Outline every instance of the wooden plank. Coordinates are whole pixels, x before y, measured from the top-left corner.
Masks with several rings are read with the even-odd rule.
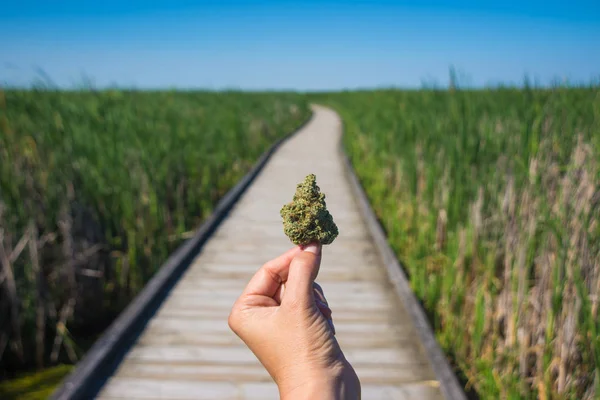
[[[160,380],[183,381],[199,382],[206,381],[222,381],[247,382],[272,382],[272,378],[262,366],[257,364],[249,365],[232,364],[216,365],[193,365],[172,363],[168,364],[147,362],[147,361],[140,362],[137,360],[127,360],[123,364],[119,371],[119,376],[130,378]]]
[[[388,293],[375,291],[362,291],[358,290],[354,292],[350,292],[341,290],[333,290],[325,284],[322,287],[325,293],[328,302],[340,302],[344,304],[353,301],[357,303],[382,304],[389,304],[395,300]],[[192,302],[203,303],[220,300],[227,301],[235,300],[240,292],[238,291],[224,289],[221,291],[198,290],[194,288],[188,288],[182,287],[169,299],[184,299]]]
[[[155,345],[151,346],[137,346],[132,349],[127,356],[127,360],[134,360],[146,362],[178,363],[199,364],[234,364],[251,365],[256,364],[256,358],[248,348],[242,345],[224,347],[194,346],[162,346]]]
[[[442,400],[444,398],[439,389],[439,382],[435,381],[430,381],[430,382],[397,386],[387,385],[364,385],[362,388],[362,398],[367,399],[405,400],[420,400],[424,399],[433,400]]]
[[[240,345],[241,341],[235,334],[224,334],[224,332],[184,332],[176,330],[170,330],[160,327],[147,329],[137,342],[138,346],[172,345],[191,346],[203,346],[207,345],[215,347],[220,346],[225,346]],[[344,349],[357,348],[367,349],[376,348],[393,348],[399,346],[411,346],[413,341],[412,332],[408,331],[401,335],[395,331],[386,332],[382,334],[372,335],[366,335],[361,332],[348,332],[342,331],[337,336],[337,340]]]
[[[159,363],[166,365],[193,366],[226,366],[237,365],[244,367],[256,365],[256,360],[252,353],[244,346],[214,347],[198,346],[160,346],[154,345],[149,347],[138,346],[131,351],[127,357],[126,362],[129,363],[133,362],[146,364]],[[383,367],[407,368],[427,364],[415,364],[414,360],[423,356],[413,347],[407,346],[402,348],[364,349],[347,348],[345,352],[348,359],[358,370],[370,368],[379,369]]]
[[[272,378],[261,365],[241,365],[237,364],[215,365],[195,365],[171,363],[167,364],[135,360],[126,360],[119,370],[119,376],[130,378],[197,382],[202,381],[219,381],[252,382],[272,382]],[[394,366],[379,366],[359,365],[355,367],[357,373],[362,383],[368,385],[372,384],[393,385],[422,382],[424,377],[428,377],[427,381],[433,381],[434,377],[427,364],[413,364],[410,368]]]
[[[111,381],[110,385],[106,386],[100,394],[99,399],[124,399],[128,400],[147,399],[197,400],[236,400],[240,398],[241,392],[240,388],[234,383],[230,382],[216,382],[204,381],[200,382],[182,381],[175,381],[148,379],[118,377],[114,377]]]
[[[277,388],[273,383],[261,382],[244,383],[224,382],[215,382],[205,381],[201,382],[160,380],[128,378],[116,378],[111,386],[101,393],[100,399],[109,400],[123,399],[137,400],[146,399],[197,400],[236,400],[240,399],[249,400],[276,400],[280,398]],[[387,385],[367,384],[362,386],[362,397],[371,400],[420,400],[424,399],[435,400],[444,399],[439,390],[439,383],[435,381],[400,385]]]
[[[392,320],[394,316],[392,315],[393,309],[388,312],[374,312],[371,310],[355,310],[343,308],[343,300],[329,302],[336,308],[333,316],[336,322],[361,322],[367,324],[374,322],[383,322]],[[192,308],[181,308],[165,305],[157,315],[157,318],[165,316],[165,317],[187,319],[227,319],[230,309],[222,310],[204,307]]]
[[[380,281],[382,278],[381,271],[374,269],[373,273],[366,274],[363,272],[350,270],[346,271],[329,271],[325,270],[319,273],[319,282],[355,281]],[[245,278],[249,279],[250,276],[246,272],[234,271],[229,272],[225,271],[205,271],[203,276],[199,270],[197,274],[191,275],[197,277],[204,276],[211,279],[219,278],[228,279],[241,279]]]
[[[278,255],[277,253],[269,254],[265,254],[235,251],[221,251],[220,253],[204,254],[198,261],[203,268],[218,267],[221,265],[229,265],[242,266],[256,270],[264,263]],[[324,253],[322,262],[323,266],[331,268],[351,268],[372,265],[378,265],[380,261],[377,254],[372,251],[364,251],[360,253],[354,249],[347,248],[343,251],[339,251],[335,254]],[[282,229],[278,227],[278,235],[282,235]]]
[[[206,333],[216,333],[233,334],[229,329],[226,318],[219,320],[191,320],[189,319],[153,318],[148,325],[149,329],[168,331],[193,333],[197,334]],[[388,333],[392,333],[397,336],[407,338],[414,334],[412,327],[388,322],[368,322],[370,323],[337,321],[335,324],[336,328],[340,333],[340,335],[349,334],[382,335]]]

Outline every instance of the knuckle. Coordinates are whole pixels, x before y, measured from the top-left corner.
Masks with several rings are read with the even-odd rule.
[[[237,334],[239,333],[240,325],[240,311],[238,306],[234,305],[228,317],[228,324],[230,328],[233,332]]]
[[[295,313],[302,312],[307,309],[307,303],[304,299],[298,298],[291,298],[287,303],[288,310],[292,313]]]
[[[301,302],[296,298],[290,298],[287,302],[287,306],[289,310],[293,312],[298,310],[301,309]]]

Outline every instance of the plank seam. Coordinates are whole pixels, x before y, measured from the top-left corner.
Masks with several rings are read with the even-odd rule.
[[[343,147],[343,143],[341,140],[338,148],[343,160],[347,177],[358,204],[359,210],[386,269],[388,276],[394,287],[396,293],[403,302],[409,313],[419,336],[424,349],[436,377],[440,383],[440,389],[447,400],[467,400],[466,395],[441,348],[436,340],[432,329],[427,319],[426,314],[409,285],[408,279],[401,264],[389,244],[385,233],[369,202],[368,198]],[[343,135],[344,129],[344,123],[339,115]]]
[[[186,241],[172,253],[142,290],[118,316],[88,351],[72,372],[66,377],[50,398],[54,400],[66,400],[95,398],[110,376],[118,367],[124,356],[136,341],[146,325],[160,307],[168,294],[199,253],[206,242],[216,230],[259,174],[277,149],[285,142],[307,126],[314,118],[313,111],[299,127],[272,145],[268,150],[264,152],[248,173],[220,200],[212,213],[197,230],[194,236]]]

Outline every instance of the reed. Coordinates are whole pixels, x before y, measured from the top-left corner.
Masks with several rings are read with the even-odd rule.
[[[396,91],[392,90],[321,94],[315,100],[335,107],[342,116],[345,127],[344,146],[393,247],[410,276],[411,285],[431,315],[438,340],[467,381],[466,386],[485,398],[591,399],[600,397],[600,329],[598,318],[600,279],[600,176],[598,151],[600,143],[600,91],[598,87],[464,90],[456,86],[451,90]]]
[[[102,331],[144,285],[166,258],[210,213],[220,198],[245,174],[264,151],[278,139],[297,128],[310,114],[307,103],[296,94],[179,92],[93,91],[9,90],[0,94],[0,380],[24,369],[76,362]]]

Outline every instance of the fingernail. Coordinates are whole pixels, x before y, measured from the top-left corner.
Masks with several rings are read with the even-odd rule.
[[[315,291],[316,297],[314,298],[321,302],[327,305],[328,305],[327,299],[320,293],[317,291]]]
[[[315,243],[311,243],[303,247],[303,249],[304,251],[312,253],[316,255],[319,255],[321,250],[321,246]]]
[[[318,306],[318,307],[323,308],[328,308],[328,304],[321,300],[322,299],[316,298],[315,300]]]
[[[328,319],[327,321],[329,325],[332,330],[332,332],[335,336],[336,332],[332,319]]]

